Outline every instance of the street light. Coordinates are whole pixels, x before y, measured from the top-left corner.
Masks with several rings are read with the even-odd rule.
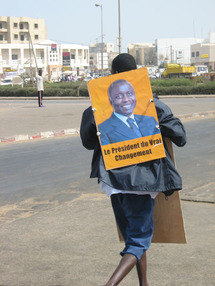
[[[118,0],[118,16],[119,28],[119,32],[118,41],[119,55],[121,52],[121,25],[120,21],[121,23],[120,18],[120,0]]]
[[[102,4],[95,4],[96,7],[100,7],[101,9],[101,72],[103,76],[103,15]]]

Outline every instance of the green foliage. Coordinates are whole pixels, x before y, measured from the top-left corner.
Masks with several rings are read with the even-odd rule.
[[[158,95],[177,95],[200,94],[215,94],[215,81],[210,82],[201,77],[196,77],[191,80],[186,78],[172,79],[155,79],[151,80],[152,91]],[[81,81],[75,82],[67,82],[45,83],[45,87],[44,96],[49,97],[78,97],[78,93],[80,97],[88,97],[87,82]],[[0,97],[37,97],[37,91],[35,87],[29,85],[23,88],[16,86],[0,86]]]
[[[44,96],[51,97],[77,97],[78,95],[78,88],[79,90],[79,96],[86,97],[90,96],[88,94],[87,86],[86,82],[82,82],[78,81],[76,82],[52,83],[45,83],[44,88]],[[0,97],[37,97],[37,90],[36,88],[29,85],[25,86],[27,87],[22,88],[15,86],[14,87],[10,86],[0,86]]]
[[[198,94],[215,94],[215,81],[210,82],[206,80],[202,77],[196,77],[191,79],[183,78],[161,79],[151,80],[152,91],[158,95],[179,95]]]
[[[152,84],[152,91],[158,95],[179,95],[198,94],[215,94],[215,82],[213,81],[214,82],[195,83],[193,81],[191,85],[184,86],[186,85],[173,85],[167,86],[169,85],[163,86],[153,86]]]
[[[37,92],[34,88],[34,91],[31,87],[31,89],[27,88],[23,88],[15,86],[14,87],[10,86],[0,86],[0,97],[32,97],[37,96]]]
[[[181,78],[175,79],[177,78],[173,78],[171,79],[157,79],[151,80],[151,84],[152,88],[154,86],[163,87],[180,86],[180,87],[183,86],[191,86],[195,85],[195,81],[194,83],[192,80],[185,78]]]

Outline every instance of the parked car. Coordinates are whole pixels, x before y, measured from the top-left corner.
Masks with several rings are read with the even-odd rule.
[[[12,79],[11,78],[9,79],[4,79],[0,84],[1,85],[12,85]]]
[[[84,77],[84,81],[88,82],[88,81],[92,79],[92,78],[93,77],[89,76],[85,78]]]
[[[11,86],[15,85],[19,85],[23,87],[23,82],[22,78],[18,76],[15,76],[11,78],[5,78],[0,84],[1,85],[13,85]]]

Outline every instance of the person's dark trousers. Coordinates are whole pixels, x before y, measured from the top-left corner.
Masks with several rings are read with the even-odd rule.
[[[42,105],[43,94],[43,90],[39,91],[38,92],[38,106],[41,107]]]
[[[125,246],[124,250],[120,253],[122,256],[127,253],[133,254],[139,262],[144,252],[148,250],[150,246],[153,234],[153,220],[154,200],[148,195],[126,194],[119,193],[111,195],[111,201],[116,220],[120,230],[125,242]]]

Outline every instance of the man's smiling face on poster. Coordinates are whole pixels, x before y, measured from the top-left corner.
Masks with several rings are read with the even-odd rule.
[[[130,83],[125,80],[117,80],[111,84],[108,90],[110,102],[113,107],[115,112],[128,117],[132,114],[134,109],[136,105],[136,99],[135,92],[133,87]]]

